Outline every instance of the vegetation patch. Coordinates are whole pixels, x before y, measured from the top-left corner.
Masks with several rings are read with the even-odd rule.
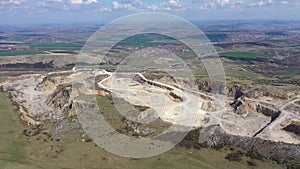
[[[44,52],[39,50],[16,50],[17,51],[12,51],[0,52],[0,56],[11,56],[26,55],[31,55],[40,54],[44,54]]]
[[[44,43],[44,44],[42,43],[40,44],[34,44],[30,45],[30,47],[39,48],[55,48],[70,47],[81,47],[81,45],[73,43]]]
[[[220,41],[223,41],[227,39],[228,38],[227,34],[222,33],[219,33],[215,34],[206,34],[206,36],[207,36],[209,40],[214,41],[218,41],[216,42]]]
[[[19,120],[17,116],[13,114],[14,113],[14,108],[11,104],[9,100],[4,93],[0,92],[0,138],[1,136],[0,143],[0,168],[5,168],[5,167],[8,163],[12,163],[24,164],[28,162],[27,157],[25,151],[25,142],[23,137],[20,137],[20,133],[22,132],[21,124],[17,125],[15,123]]]
[[[9,69],[46,69],[53,68],[53,63],[52,61],[48,63],[39,62],[30,64],[31,63],[22,63],[8,64],[0,65],[0,68]]]
[[[238,152],[233,152],[228,154],[225,158],[230,161],[242,162],[240,161],[242,161],[243,153],[240,151],[236,151]]]
[[[179,143],[179,146],[182,146],[188,148],[199,148],[200,146],[198,142],[200,133],[199,129],[194,130],[190,131],[188,135]]]
[[[252,159],[259,160],[263,160],[263,157],[257,152],[253,150],[249,150],[248,152],[247,150],[246,156],[250,157]]]
[[[289,69],[291,70],[286,70],[281,72],[281,75],[289,77],[291,77],[295,76],[300,75],[300,69]]]
[[[225,57],[231,58],[244,59],[256,59],[257,57],[257,55],[252,53],[242,52],[225,52],[223,53],[219,53],[220,56]]]

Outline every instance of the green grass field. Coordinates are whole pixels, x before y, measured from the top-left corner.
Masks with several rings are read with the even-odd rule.
[[[123,42],[128,43],[132,42],[135,43],[142,43],[155,42],[159,41],[168,40],[175,41],[175,39],[174,38],[162,35],[150,33],[151,34],[140,34],[129,37],[124,40],[123,41]]]
[[[31,55],[40,54],[44,54],[44,52],[39,50],[26,50],[22,51],[12,51],[4,52],[0,52],[0,56],[11,56],[26,55]]]
[[[219,56],[229,57],[243,59],[256,59],[257,57],[257,55],[252,53],[240,52],[226,52],[222,53],[219,53]]]
[[[40,43],[42,44],[34,44],[30,45],[30,47],[37,48],[55,48],[70,47],[80,47],[80,46],[79,44],[69,43],[44,43],[46,44]]]
[[[28,55],[45,54],[47,54],[43,51],[58,50],[71,51],[80,50],[81,50],[81,46],[77,44],[69,43],[48,43],[46,44],[34,44],[30,45],[30,48],[25,50],[19,50],[3,52],[0,52],[0,56],[11,56]]]
[[[282,71],[281,74],[281,75],[289,77],[293,77],[299,75],[300,75],[300,69],[293,69],[291,70]]]
[[[4,93],[0,92],[0,168],[9,168],[12,164],[13,163],[15,167],[20,166],[24,166],[22,165],[28,164],[28,159],[26,155],[25,148],[25,141],[23,137],[19,137],[22,132],[22,126],[20,122],[20,121],[14,111],[14,106],[12,106],[9,100]]]

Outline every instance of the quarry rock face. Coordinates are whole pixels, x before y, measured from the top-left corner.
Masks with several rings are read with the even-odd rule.
[[[283,130],[294,133],[295,134],[299,136],[300,136],[300,124],[298,123],[299,124],[295,123],[292,123],[283,128]]]
[[[41,123],[44,121],[54,121],[62,119],[67,116],[74,115],[71,96],[72,88],[71,82],[72,78],[70,73],[62,73],[55,74],[51,73],[46,75],[26,75],[15,78],[9,79],[1,84],[3,91],[9,92],[11,100],[19,106],[19,110],[22,118],[30,124],[36,124]]]
[[[252,152],[256,152],[262,157],[266,159],[270,159],[275,161],[280,164],[285,164],[288,166],[300,166],[300,145],[291,144],[287,144],[282,142],[275,142],[267,140],[264,140],[260,138],[248,137],[228,134],[218,126],[217,126],[213,133],[207,137],[206,138],[207,144],[210,146],[222,145],[240,147],[248,151]],[[203,133],[200,133],[200,137],[201,135]]]
[[[53,93],[47,97],[46,104],[51,107],[55,112],[56,110],[58,114],[61,114],[65,116],[70,116],[75,115],[74,111],[72,108],[73,101],[71,99],[72,85],[70,84],[62,84],[58,86],[57,86]]]
[[[213,110],[212,103],[210,102],[203,102],[201,108],[202,110],[207,111],[212,111]]]
[[[219,92],[228,94],[223,98],[226,104],[222,116],[218,117],[219,123],[217,129],[201,139],[206,139],[207,144],[211,146],[220,144],[237,146],[257,151],[262,156],[268,159],[272,159],[280,163],[287,162],[293,164],[299,164],[300,159],[299,148],[300,143],[299,128],[300,120],[299,111],[297,111],[300,101],[298,97],[288,100],[281,100],[277,98],[271,101],[265,98],[265,93],[257,89],[251,90],[247,87],[241,86],[234,84],[229,84],[225,87],[221,86]],[[0,83],[2,90],[8,92],[12,101],[18,106],[22,119],[33,125],[49,121],[58,121],[76,115],[74,110],[76,106],[84,106],[82,109],[96,106],[88,103],[79,105],[73,102],[73,95],[77,92],[72,90],[72,79],[75,75],[71,72],[55,72],[57,73],[25,75],[10,78]],[[148,91],[152,89],[148,86],[154,86],[157,88],[163,88],[174,103],[179,104],[187,99],[182,97],[171,88],[168,82],[175,82],[168,77],[154,78],[150,80],[142,76],[133,76],[134,82],[133,87]],[[199,109],[206,112],[208,116],[203,120],[212,118],[211,114],[215,113],[217,110],[210,97],[209,92],[211,88],[210,82],[205,80],[196,80],[196,82],[183,82],[187,86],[197,85],[201,94],[197,95],[189,93],[190,98],[200,97],[203,101]],[[98,85],[97,90],[90,93],[100,95],[110,95],[109,90],[100,89]],[[97,82],[101,82],[110,76],[104,74],[95,78]],[[146,135],[154,131],[144,129],[143,134]],[[179,90],[181,90],[180,86],[174,86]],[[143,115],[141,112],[141,119]],[[278,157],[285,157],[281,159]]]

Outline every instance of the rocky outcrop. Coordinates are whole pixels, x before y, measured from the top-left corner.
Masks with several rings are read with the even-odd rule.
[[[215,110],[212,105],[212,102],[206,101],[204,101],[201,106],[201,109],[205,111],[211,112]]]
[[[47,90],[54,91],[57,85],[66,83],[70,83],[72,82],[72,78],[71,80],[70,75],[73,73],[69,72],[71,73],[55,73],[46,75],[41,82],[37,85],[36,90]]]
[[[201,80],[197,79],[194,84],[197,85],[199,90],[202,91],[211,92],[212,89],[217,90],[216,92],[219,92],[221,94],[225,94],[230,97],[235,97],[237,98],[240,97],[236,95],[243,94],[244,96],[244,93],[239,93],[243,91],[244,91],[246,87],[240,85],[234,84],[227,84],[225,87],[223,83],[213,82],[213,83],[209,80]]]
[[[169,95],[172,100],[176,102],[182,102],[184,100],[183,97],[179,96],[174,92],[169,92]]]
[[[229,88],[229,92],[232,97],[234,97],[234,101],[231,103],[230,104],[234,109],[235,113],[246,116],[251,109],[252,109],[250,105],[250,104],[245,102],[245,96],[244,92],[243,92],[241,87],[237,86],[233,86],[235,87]]]
[[[295,134],[299,136],[300,136],[300,123],[292,123],[283,128],[283,130],[294,133]]]
[[[62,72],[54,73],[50,73],[43,75],[36,74],[28,75],[22,75],[15,78],[9,78],[4,82],[0,84],[3,90],[9,93],[11,100],[19,107],[19,111],[21,115],[21,118],[29,124],[35,125],[43,122],[50,121],[57,121],[62,119],[67,116],[74,115],[73,106],[72,100],[70,96],[72,91],[72,73],[69,71]]]
[[[207,91],[207,92],[211,91],[211,84],[209,80],[198,80],[198,78],[195,82],[195,85],[197,85],[199,90],[203,91]]]
[[[18,110],[20,113],[20,117],[25,123],[26,121],[28,125],[36,125],[41,124],[41,123],[33,119],[33,117],[29,117],[31,116],[27,113],[29,111],[27,111],[23,108],[24,107],[20,105],[18,109]]]
[[[265,105],[261,104],[257,104],[256,107],[256,111],[272,118],[272,122],[273,121],[281,114],[281,111],[275,108],[273,108],[270,106]]]
[[[222,145],[229,146],[240,147],[248,151],[252,151],[258,153],[262,158],[273,160],[280,164],[284,164],[290,167],[300,167],[300,145],[290,144],[285,143],[281,142],[275,142],[267,140],[263,140],[259,138],[250,137],[246,137],[228,134],[223,131],[218,125],[214,130],[212,134],[208,135],[205,140],[207,145],[211,146]],[[203,138],[201,138],[201,143],[203,143]],[[200,135],[201,137],[201,132]]]
[[[154,81],[150,80],[147,79],[140,76],[140,75],[136,75],[133,77],[133,81],[134,80],[142,84],[144,83],[148,83],[146,84],[157,87],[164,89],[164,88],[170,91],[174,90],[173,89],[165,85],[163,85]]]
[[[234,101],[231,103],[230,104],[234,109],[234,111],[238,114],[242,115],[246,115],[250,113],[251,112],[255,112],[265,114],[263,115],[267,116],[271,117],[271,121],[274,121],[281,113],[282,112],[272,105],[266,103],[262,103],[250,101],[246,100],[246,96],[249,95],[244,93],[242,87],[236,86],[235,86],[229,90],[231,94],[234,98]]]
[[[255,103],[247,102],[245,102],[237,108],[235,112],[240,115],[245,116],[246,116],[250,113],[255,112]]]
[[[49,106],[59,114],[65,116],[70,116],[74,115],[74,111],[72,105],[73,103],[70,97],[71,96],[72,88],[72,84],[61,84],[63,85],[58,85],[55,90],[48,98],[45,103]]]

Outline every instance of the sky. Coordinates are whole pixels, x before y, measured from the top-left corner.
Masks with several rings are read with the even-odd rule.
[[[173,14],[184,18],[191,21],[206,20],[290,20],[300,20],[300,0],[0,0],[0,24],[24,24],[47,23],[105,23],[126,15],[139,12],[160,12]]]

